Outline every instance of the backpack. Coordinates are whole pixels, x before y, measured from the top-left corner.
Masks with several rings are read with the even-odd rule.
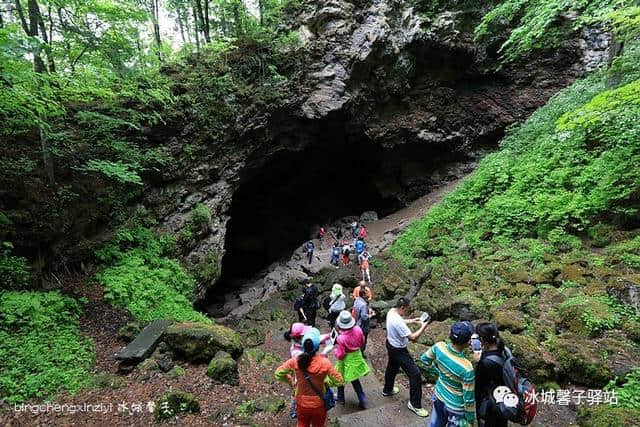
[[[295,311],[299,311],[300,309],[304,307],[304,295],[300,295],[302,296],[299,296],[295,299],[293,307]]]
[[[533,385],[516,366],[516,362],[510,350],[506,346],[502,357],[491,355],[487,356],[487,358],[502,367],[504,383],[517,398],[517,406],[508,406],[503,402],[495,402],[496,409],[502,418],[522,425],[527,425],[531,423],[537,412],[537,403],[535,397],[535,389]]]
[[[327,311],[329,311],[332,301],[331,296],[326,296],[322,301],[322,307]]]
[[[340,248],[338,247],[333,247],[333,256],[337,256],[336,257],[340,254]]]

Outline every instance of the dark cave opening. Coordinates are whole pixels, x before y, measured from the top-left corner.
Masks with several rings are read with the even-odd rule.
[[[300,132],[301,127],[295,128],[280,140],[280,147],[297,147],[286,138],[294,138],[300,148],[266,153],[256,153],[248,162],[240,176],[240,182],[233,196],[226,233],[221,275],[216,284],[209,289],[204,305],[210,308],[223,306],[227,294],[231,293],[274,262],[289,259],[293,251],[302,251],[302,244],[310,238],[315,237],[320,226],[325,226],[341,218],[360,215],[364,212],[373,210],[381,217],[394,212],[438,186],[471,171],[486,148],[458,150],[447,144],[412,143],[386,148],[374,143],[363,135],[355,135],[334,121]]]

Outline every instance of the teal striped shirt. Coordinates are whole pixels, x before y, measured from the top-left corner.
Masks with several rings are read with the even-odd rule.
[[[434,392],[437,398],[443,402],[449,409],[459,412],[464,412],[467,421],[473,423],[475,416],[474,380],[475,374],[473,366],[463,353],[457,351],[448,343],[442,342],[438,342],[431,347],[428,351],[421,355],[420,360],[428,367],[435,371],[438,375],[438,379],[436,383]]]

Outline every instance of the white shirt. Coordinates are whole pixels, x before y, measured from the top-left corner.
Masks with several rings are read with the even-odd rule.
[[[392,308],[387,314],[386,318],[387,338],[392,347],[399,348],[406,348],[408,345],[409,337],[412,333],[405,321],[395,308]]]

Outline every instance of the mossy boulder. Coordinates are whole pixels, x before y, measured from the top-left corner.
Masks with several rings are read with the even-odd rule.
[[[211,360],[219,350],[223,350],[237,358],[242,354],[243,348],[240,335],[231,329],[221,325],[189,322],[170,325],[166,331],[163,338],[175,356],[194,363],[205,363]]]
[[[181,367],[176,365],[170,370],[165,374],[165,378],[170,379],[168,380],[173,380],[185,375],[186,374],[186,370],[185,369]]]
[[[599,335],[605,330],[616,326],[619,322],[619,317],[609,305],[599,298],[588,296],[579,291],[575,292],[557,307],[558,317],[558,325],[560,328],[585,337],[594,337]]]
[[[536,338],[529,335],[521,334],[514,334],[505,330],[501,335],[507,347],[511,349],[518,362],[527,372],[528,376],[533,382],[538,383],[554,379],[556,376],[556,360],[541,344]]]
[[[124,325],[118,329],[117,336],[118,339],[126,343],[129,343],[133,341],[146,325],[145,323],[136,321],[128,322]]]
[[[500,330],[508,330],[514,333],[518,333],[526,329],[527,325],[522,312],[513,310],[497,310],[494,314],[494,320],[496,324]]]
[[[445,340],[449,337],[451,325],[454,323],[452,320],[448,319],[444,321],[434,321],[429,324],[423,333],[418,340],[419,343],[428,346],[435,344],[436,342]]]
[[[583,267],[579,264],[570,264],[566,265],[563,265],[559,274],[554,277],[554,282],[559,283],[567,282],[571,282],[583,285],[587,284],[589,280],[588,279],[592,276],[591,272]]]
[[[601,427],[605,426],[612,427],[619,427],[636,426],[640,425],[640,411],[636,410],[608,405],[598,405],[596,406],[582,406],[578,407],[576,420],[579,426],[584,427]]]
[[[554,353],[558,364],[559,376],[560,380],[570,380],[579,384],[594,387],[602,387],[607,384],[609,380],[613,378],[615,374],[610,365],[606,351],[596,344],[593,340],[589,340],[576,334],[568,332],[560,335],[554,340]]]
[[[119,389],[125,386],[126,384],[125,380],[121,376],[107,372],[100,372],[95,374],[93,378],[93,383],[96,388]]]
[[[627,319],[622,325],[622,330],[628,338],[636,343],[640,344],[640,322],[635,320]]]
[[[220,350],[210,362],[206,374],[216,383],[221,384],[238,385],[239,383],[238,364],[229,353]]]
[[[156,401],[156,406],[154,412],[155,419],[159,421],[172,418],[181,413],[200,413],[200,406],[198,401],[192,394],[180,391],[174,391],[166,394]]]
[[[267,412],[273,414],[277,414],[285,408],[286,404],[285,400],[283,398],[276,396],[270,396],[257,399],[254,405],[256,410],[263,412]]]

